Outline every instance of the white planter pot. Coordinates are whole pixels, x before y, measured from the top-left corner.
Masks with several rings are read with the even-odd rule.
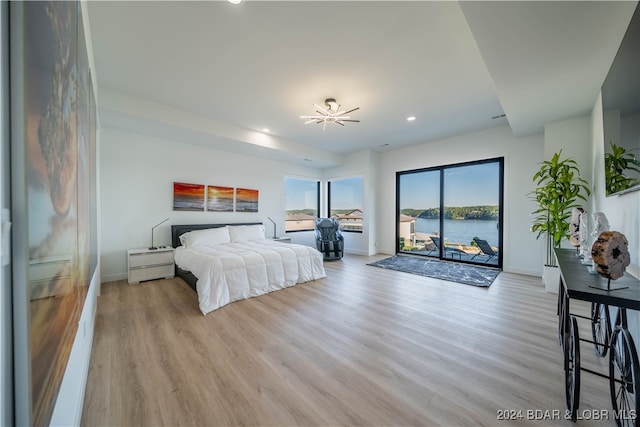
[[[558,293],[560,281],[560,272],[558,267],[550,266],[545,265],[543,273],[543,281],[545,285],[545,291],[552,293]]]

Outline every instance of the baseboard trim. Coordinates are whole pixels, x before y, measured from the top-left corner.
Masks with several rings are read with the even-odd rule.
[[[344,252],[347,254],[352,254],[356,255],[369,256],[369,253],[365,251],[357,250],[348,250],[346,248]]]
[[[90,365],[92,351],[97,301],[97,292],[99,285],[96,274],[91,282],[80,319],[78,329],[74,340],[60,388],[54,407],[50,422],[50,426],[75,426],[81,423],[84,400]]]
[[[109,274],[101,276],[101,283],[114,282],[112,281],[127,280],[128,276],[126,272],[124,273],[119,273]]]
[[[507,267],[503,266],[503,271],[507,273],[510,273],[523,275],[535,277],[542,278],[541,273],[537,271],[527,269]]]

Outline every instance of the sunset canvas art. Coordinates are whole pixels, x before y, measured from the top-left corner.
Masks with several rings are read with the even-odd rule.
[[[233,212],[234,202],[234,191],[233,187],[207,186],[207,211],[228,212]]]
[[[259,191],[251,189],[237,188],[236,191],[236,212],[258,212],[258,205]]]
[[[174,182],[174,195],[173,210],[190,211],[204,211],[205,205],[205,186],[202,184],[194,184]]]

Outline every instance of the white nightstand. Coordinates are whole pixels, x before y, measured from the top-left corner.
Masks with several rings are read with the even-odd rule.
[[[278,242],[287,243],[291,243],[291,238],[289,237],[284,236],[282,237],[272,237],[268,239]]]
[[[143,281],[164,278],[173,278],[175,273],[174,260],[174,249],[170,247],[164,247],[153,250],[147,248],[139,249],[130,249],[127,251],[128,265],[128,284],[134,284]]]

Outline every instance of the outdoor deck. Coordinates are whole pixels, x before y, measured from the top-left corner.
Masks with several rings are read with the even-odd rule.
[[[498,256],[491,257],[481,253],[480,249],[476,246],[464,245],[460,243],[453,243],[445,242],[446,252],[445,259],[465,261],[477,263],[483,265],[494,266],[498,266]],[[402,253],[417,255],[427,255],[436,258],[438,257],[438,251],[431,239],[431,234],[416,232],[415,239],[416,246],[410,246],[410,250],[401,250]],[[497,253],[498,247],[492,247]]]
[[[491,266],[496,267],[498,264],[498,257],[492,257],[490,260],[488,255],[481,254],[473,258],[475,254],[474,253],[460,252],[450,252],[448,250],[445,258],[448,260],[461,261],[469,261],[483,265]],[[437,259],[437,251],[432,251],[427,249],[425,250],[421,250],[401,251],[401,253],[409,254],[414,255],[428,255]]]

